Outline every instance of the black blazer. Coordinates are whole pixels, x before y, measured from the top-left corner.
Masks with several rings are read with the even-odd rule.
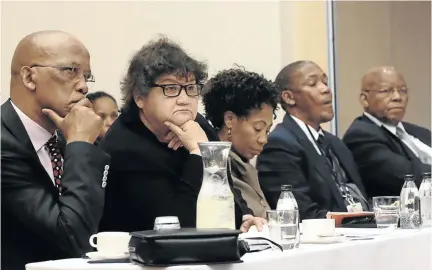
[[[110,128],[106,135],[101,141],[99,146],[112,156],[111,171],[108,180],[105,210],[100,226],[100,231],[127,231],[152,230],[155,218],[159,216],[178,216],[181,227],[196,227],[196,202],[201,186],[203,175],[203,166],[201,156],[191,154],[182,147],[176,151],[168,148],[166,144],[160,143],[151,131],[146,128],[139,118],[137,106],[133,104],[129,110],[123,112]],[[234,193],[236,200],[236,224],[240,227],[242,215],[251,213],[246,204],[239,194]]]
[[[320,218],[325,218],[328,211],[346,212],[347,208],[332,176],[331,168],[328,166],[324,157],[318,154],[316,150],[304,132],[290,115],[286,114],[282,123],[278,124],[274,130],[269,134],[268,142],[265,146],[263,152],[258,156],[257,163],[260,184],[265,195],[272,209],[275,209],[281,190],[281,184],[289,184],[293,186],[293,192],[298,204],[301,219]],[[355,163],[349,150],[339,138],[327,132],[324,132],[326,138],[330,140],[331,146],[345,171],[350,182],[355,183],[364,195],[364,188],[356,167]]]
[[[89,237],[96,232],[103,211],[104,195],[104,190],[101,186],[105,168],[109,163],[110,158],[98,148],[90,144],[82,142],[74,142],[67,145],[61,140],[62,152],[64,159],[64,172],[62,182],[65,190],[60,197],[51,179],[40,162],[28,135],[16,112],[9,101],[1,105],[1,237],[1,268],[11,270],[23,270],[26,263],[82,256],[86,252],[92,250],[89,244]]]
[[[416,178],[416,183],[418,188],[422,180],[420,175],[431,170],[430,165],[423,164],[411,150],[397,137],[384,127],[380,127],[373,122],[367,116],[363,115],[354,120],[342,139],[352,152],[365,185],[366,190],[370,196],[380,196],[389,195],[399,196],[404,182],[404,175],[410,174],[414,174]],[[420,140],[427,145],[431,146],[431,132],[424,128],[409,123],[403,122],[403,126],[407,132]]]

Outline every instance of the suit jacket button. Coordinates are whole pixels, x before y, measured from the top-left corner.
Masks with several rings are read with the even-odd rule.
[[[262,206],[266,206],[266,204],[264,200],[261,200],[261,204]]]

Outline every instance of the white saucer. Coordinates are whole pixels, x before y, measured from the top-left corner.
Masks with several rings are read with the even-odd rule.
[[[113,259],[119,259],[128,258],[129,256],[129,254],[128,253],[118,254],[106,254],[96,251],[94,252],[90,252],[86,253],[86,257],[87,255],[90,259],[95,260]]]
[[[300,243],[303,244],[330,244],[343,242],[345,241],[345,237],[342,235],[337,235],[330,237],[331,236],[321,237],[300,237]]]

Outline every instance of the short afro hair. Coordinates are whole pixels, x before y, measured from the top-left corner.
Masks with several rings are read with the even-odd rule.
[[[261,109],[263,104],[270,105],[275,111],[279,100],[279,94],[274,83],[267,79],[262,75],[252,72],[246,71],[242,69],[228,69],[220,72],[214,77],[207,82],[203,90],[203,100],[206,117],[212,124],[218,130],[222,128],[224,124],[224,112],[231,111],[238,117],[249,117],[252,110],[257,109]]]
[[[197,83],[203,83],[207,78],[207,65],[192,58],[177,44],[171,41],[167,37],[162,37],[143,46],[132,58],[126,74],[121,84],[122,99],[124,103],[124,108],[129,108],[134,96],[146,96],[159,76],[163,75],[170,74],[186,77],[188,73],[193,73]]]

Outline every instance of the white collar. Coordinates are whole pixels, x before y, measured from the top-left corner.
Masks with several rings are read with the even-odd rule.
[[[37,123],[30,118],[23,112],[11,101],[11,103],[16,112],[17,112],[18,116],[23,124],[25,129],[36,152],[38,152],[46,143],[52,136],[47,130],[42,127]]]
[[[365,112],[364,111],[364,115],[370,119],[373,122],[380,127],[382,126],[384,127],[393,134],[396,135],[397,135],[397,127],[401,128],[402,130],[406,132],[404,128],[402,123],[400,122],[396,125],[397,126],[393,125],[386,123],[383,122],[369,113]]]
[[[319,137],[319,135],[321,135],[325,136],[321,128],[319,131],[316,130],[312,127],[296,117],[292,115],[290,115],[300,127],[310,140],[309,136],[311,132],[312,135],[314,140],[317,141]]]

